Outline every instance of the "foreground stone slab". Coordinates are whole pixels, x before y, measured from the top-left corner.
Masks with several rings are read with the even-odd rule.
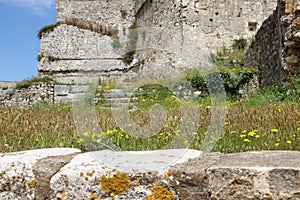
[[[33,199],[39,196],[36,191],[45,191],[48,189],[47,178],[49,178],[53,175],[63,166],[67,163],[77,154],[81,152],[80,150],[76,149],[64,148],[59,149],[45,149],[11,153],[4,154],[0,154],[0,200],[10,199],[15,200]],[[43,163],[43,161],[47,161],[47,163]]]
[[[9,154],[0,154],[0,199],[59,199],[63,200],[74,199],[100,199],[104,200],[117,199],[168,199],[243,199],[296,199],[300,199],[300,152],[284,151],[268,151],[239,153],[226,155],[219,153],[206,153],[199,151],[182,149],[141,152],[115,152],[107,150],[96,152],[82,153],[76,149],[47,149]]]

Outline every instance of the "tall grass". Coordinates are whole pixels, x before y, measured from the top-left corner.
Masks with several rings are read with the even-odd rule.
[[[90,131],[88,130],[83,133],[78,133],[73,117],[73,111],[71,107],[67,106],[47,106],[45,107],[34,107],[23,109],[9,107],[0,107],[0,152],[10,152],[34,149],[56,147],[68,147],[79,148],[83,150],[97,150],[101,149],[97,140],[105,144],[113,144],[121,150],[149,150],[162,148],[175,138],[176,135],[182,134],[178,129],[180,122],[180,113],[177,108],[169,109],[166,123],[157,134],[147,138],[135,138],[132,133],[125,132],[122,127],[118,126],[109,110],[101,109],[97,109],[97,117],[102,131]],[[250,151],[271,150],[293,150],[300,151],[300,105],[299,101],[293,101],[277,103],[272,103],[252,104],[245,100],[240,100],[235,102],[228,102],[228,110],[222,136],[215,146],[213,150],[227,153],[234,152]],[[200,117],[198,127],[198,131],[193,141],[185,141],[190,144],[189,148],[197,149],[201,149],[202,142],[207,133],[207,129],[210,123],[211,111],[209,107],[199,104]],[[143,125],[151,123],[147,111],[132,111],[131,116],[134,122]]]

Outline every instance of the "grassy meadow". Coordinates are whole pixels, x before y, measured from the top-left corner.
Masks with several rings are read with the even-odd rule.
[[[167,121],[158,133],[148,138],[135,138],[130,133],[126,133],[122,127],[118,127],[109,109],[96,108],[97,118],[102,131],[87,131],[79,133],[76,127],[73,116],[73,111],[71,106],[53,106],[49,105],[45,106],[26,108],[0,107],[0,152],[11,152],[34,149],[57,147],[66,147],[79,148],[84,151],[91,150],[98,150],[104,147],[99,147],[99,142],[106,144],[113,144],[122,150],[149,150],[162,148],[179,135],[180,115],[178,108],[168,109],[168,114]],[[272,100],[266,95],[260,94],[251,98],[235,100],[228,100],[227,105],[228,109],[222,135],[212,150],[227,153],[236,152],[270,150],[291,150],[300,151],[300,102],[296,100],[280,101]],[[197,108],[200,114],[199,124],[197,124],[198,130],[192,141],[187,141],[189,148],[197,149],[201,149],[202,142],[207,134],[207,129],[211,119],[211,109],[204,103],[199,102]],[[146,111],[140,111],[138,110],[131,113],[134,122],[141,125],[149,123],[150,118]]]
[[[151,122],[151,118],[148,113],[150,107],[156,103],[162,105],[167,111],[165,123],[158,127],[157,132],[146,137],[137,137],[134,133],[126,132],[123,127],[119,127],[113,116],[118,116],[110,110],[95,106],[95,112],[91,113],[88,107],[78,111],[81,124],[76,123],[72,106],[39,105],[28,108],[20,108],[0,106],[0,152],[11,152],[43,148],[62,147],[80,148],[84,151],[98,150],[108,148],[131,151],[160,149],[165,147],[178,139],[185,147],[202,150],[204,138],[210,138],[209,125],[213,119],[209,96],[204,78],[193,70],[188,70],[186,78],[194,89],[204,91],[205,95],[195,100],[197,103],[187,108],[186,115],[191,115],[196,112],[201,114],[192,122],[182,121],[181,104],[173,96],[172,91],[162,88],[151,93],[137,93],[135,97],[139,99],[138,109],[131,111],[129,115],[133,122],[147,131],[147,127]],[[220,68],[221,76],[227,93],[227,112],[223,127],[217,135],[217,141],[211,150],[225,153],[268,150],[291,150],[300,151],[300,76],[289,76],[287,82],[275,87],[264,89],[259,89],[247,97],[242,98],[236,94],[240,88],[251,81],[257,72],[255,67],[246,67],[243,58],[243,50],[247,42],[243,39],[236,42],[232,50],[224,48],[215,54],[211,53],[211,60]],[[188,124],[195,122],[195,132],[182,132],[179,126],[183,123]],[[95,119],[98,129],[89,128],[93,119]],[[162,113],[157,113],[156,118],[161,122]],[[185,133],[193,135],[185,141]],[[22,84],[27,87],[31,83],[27,81]],[[126,124],[128,127],[132,124]]]

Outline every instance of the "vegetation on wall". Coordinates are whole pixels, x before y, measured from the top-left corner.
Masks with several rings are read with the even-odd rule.
[[[97,23],[91,22],[84,20],[72,17],[65,20],[65,22],[60,22],[55,24],[51,24],[47,25],[41,29],[39,31],[37,35],[37,36],[40,40],[43,36],[43,34],[48,33],[52,31],[57,27],[62,24],[65,24],[75,26],[81,29],[89,30],[95,32],[100,33],[104,35],[111,36],[117,36],[118,34],[118,29],[116,28],[108,27],[104,25]]]
[[[57,23],[55,24],[50,24],[40,29],[37,35],[37,36],[40,40],[43,36],[43,34],[53,31],[59,24]]]
[[[136,30],[133,30],[136,28],[136,24],[134,22],[129,28],[129,37],[128,41],[126,45],[126,52],[124,56],[123,56],[121,60],[126,64],[128,65],[131,64],[134,58],[134,56],[136,52],[136,45],[138,34]]]
[[[81,29],[89,30],[95,32],[100,33],[104,35],[111,36],[117,36],[118,34],[118,29],[116,28],[109,27],[102,24],[97,23],[84,20],[73,17],[71,18],[66,19],[64,23],[68,25],[72,25],[77,27]]]
[[[58,83],[51,78],[49,77],[34,77],[30,79],[26,79],[21,81],[16,84],[16,89],[24,89],[28,88],[35,83]]]

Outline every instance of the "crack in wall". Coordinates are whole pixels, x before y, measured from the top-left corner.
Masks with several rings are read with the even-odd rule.
[[[33,171],[35,178],[34,184],[35,190],[35,199],[40,200],[50,200],[53,193],[53,192],[50,187],[50,181],[53,176],[63,167],[69,163],[75,156],[79,154],[80,153],[75,153],[73,154],[66,155],[60,156],[49,156],[49,157],[38,160],[36,164],[33,167]]]

